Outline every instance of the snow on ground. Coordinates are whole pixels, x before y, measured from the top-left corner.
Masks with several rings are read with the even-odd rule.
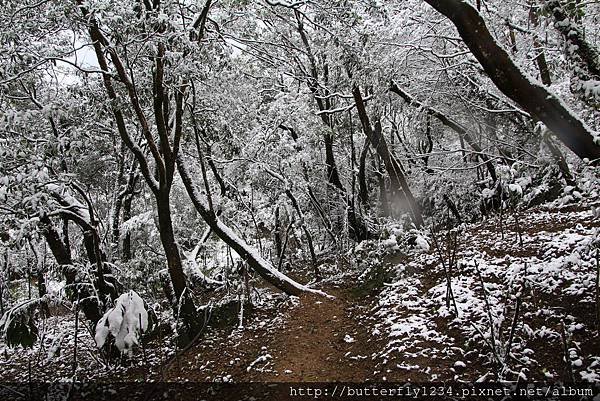
[[[302,369],[310,369],[319,378],[324,379],[332,361],[344,361],[334,371],[347,367],[346,378],[353,378],[351,363],[367,372],[360,379],[413,381],[442,380],[489,380],[525,378],[531,380],[566,380],[563,339],[567,344],[567,357],[576,381],[600,381],[600,338],[596,333],[595,303],[596,255],[600,240],[600,222],[594,214],[600,205],[596,202],[585,206],[579,205],[539,208],[505,216],[502,226],[497,215],[483,223],[460,227],[456,258],[446,278],[442,262],[449,267],[445,231],[428,234],[391,230],[396,245],[390,247],[386,240],[365,242],[346,255],[335,255],[320,267],[327,279],[318,285],[337,291],[337,301],[321,297],[301,300],[261,288],[253,290],[253,307],[245,314],[243,328],[238,325],[239,317],[234,304],[226,303],[237,297],[232,292],[214,307],[213,321],[201,341],[184,355],[173,359],[178,351],[167,326],[147,343],[144,358],[139,346],[120,367],[115,360],[109,365],[98,355],[92,332],[80,325],[78,333],[77,375],[88,380],[122,378],[186,381],[237,381],[284,377],[291,380],[303,377]],[[42,327],[39,342],[30,350],[0,348],[7,366],[1,373],[13,380],[27,380],[28,364],[32,365],[32,375],[39,379],[71,380],[73,372],[74,325],[71,312],[65,309],[53,313]],[[315,352],[313,348],[321,338],[311,337],[313,332],[329,336]],[[518,298],[520,305],[513,336],[508,346]],[[455,300],[447,304],[448,280]],[[315,363],[301,369],[297,363],[309,360]],[[216,319],[218,307],[224,317]],[[294,353],[289,346],[298,346]]]
[[[414,379],[433,380],[442,377],[451,379],[482,380],[527,378],[532,379],[564,379],[563,335],[569,349],[568,358],[576,380],[597,380],[600,376],[600,362],[595,317],[596,256],[600,240],[600,222],[593,216],[596,204],[584,208],[576,206],[560,209],[541,208],[506,217],[501,229],[497,216],[479,225],[464,226],[460,229],[456,261],[449,274],[454,301],[447,305],[447,280],[441,260],[449,266],[445,237],[446,231],[436,233],[441,249],[441,255],[433,245],[426,254],[418,243],[416,249],[401,249],[409,253],[404,262],[389,266],[380,261],[372,266],[388,269],[393,278],[379,295],[371,313],[378,318],[373,329],[374,336],[385,338],[384,348],[377,356],[380,360],[380,377],[402,377],[398,370],[412,369],[418,372]],[[518,297],[521,303],[509,354],[508,345]],[[385,252],[385,247],[370,253]]]

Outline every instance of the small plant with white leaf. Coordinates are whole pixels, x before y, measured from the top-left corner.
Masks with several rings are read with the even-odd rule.
[[[115,306],[106,312],[96,325],[95,341],[98,348],[102,348],[105,344],[110,335],[114,339],[115,345],[120,352],[130,354],[134,346],[140,344],[141,335],[148,330],[149,323],[148,316],[148,312],[142,299],[135,291],[131,290],[121,295],[115,302]]]

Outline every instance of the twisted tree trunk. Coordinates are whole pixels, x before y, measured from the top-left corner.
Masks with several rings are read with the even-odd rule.
[[[177,166],[180,176],[188,194],[197,211],[203,219],[217,236],[233,249],[249,266],[268,282],[289,295],[299,295],[305,292],[309,292],[323,295],[327,295],[320,290],[315,290],[298,283],[275,269],[269,262],[261,257],[259,253],[239,237],[234,231],[221,221],[210,207],[204,203],[181,155],[177,156]]]

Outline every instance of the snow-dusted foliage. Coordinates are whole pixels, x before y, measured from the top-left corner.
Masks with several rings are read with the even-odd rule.
[[[131,353],[134,345],[139,345],[142,334],[147,331],[149,321],[145,303],[135,291],[131,290],[118,297],[113,308],[106,312],[96,325],[95,332],[95,340],[98,348],[102,348],[110,338],[114,338],[114,344],[122,353]]]
[[[37,339],[39,331],[36,322],[36,315],[42,312],[41,308],[47,307],[49,301],[49,297],[43,297],[28,300],[18,303],[5,312],[0,319],[0,337],[10,346],[20,345],[24,347],[32,347]]]

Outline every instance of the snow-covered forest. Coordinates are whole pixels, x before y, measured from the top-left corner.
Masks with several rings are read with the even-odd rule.
[[[600,2],[591,0],[4,0],[0,12],[0,382],[366,382],[600,382]],[[30,399],[24,391],[1,388],[2,399]]]

